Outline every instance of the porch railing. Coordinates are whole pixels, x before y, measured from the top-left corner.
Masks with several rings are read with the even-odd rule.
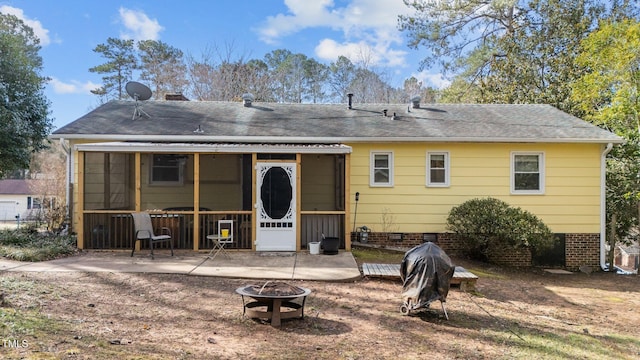
[[[85,211],[84,216],[84,243],[86,249],[131,249],[135,231],[131,215],[132,211]],[[248,250],[252,249],[252,222],[250,211],[239,211],[219,212],[199,212],[200,233],[197,246],[201,250],[207,250],[212,248],[212,242],[205,236],[217,233],[217,221],[223,219],[234,220],[234,243],[227,246],[227,248]],[[301,214],[301,248],[307,248],[309,242],[320,241],[322,235],[340,238],[340,247],[345,248],[344,229],[344,214]],[[174,235],[174,249],[194,250],[194,213],[190,211],[176,211],[172,212],[151,213],[154,227],[168,227]],[[168,244],[159,244],[160,247],[168,247]],[[143,247],[149,246],[144,242]]]
[[[131,249],[135,232],[131,215],[132,211],[84,211],[84,248],[89,249]],[[207,250],[212,248],[212,242],[206,239],[207,235],[217,233],[217,220],[224,219],[234,220],[234,243],[227,247],[233,249],[251,249],[251,212],[235,211],[231,212],[200,212],[200,232],[198,242],[199,250]],[[170,229],[174,237],[174,249],[194,250],[194,211],[164,211],[159,213],[150,212],[154,228],[166,227]],[[164,243],[158,246],[168,248],[168,244]],[[147,242],[142,243],[143,248],[148,246]]]
[[[344,236],[345,232],[344,223],[344,219],[345,215],[343,213],[337,214],[332,214],[302,213],[301,218],[301,248],[308,248],[308,242],[320,241],[323,234],[328,237],[338,237],[340,240],[340,248],[345,249],[345,241]]]
[[[252,249],[252,245],[251,241],[252,235],[252,230],[251,211],[246,212],[235,212],[231,213],[209,212],[200,212],[200,221],[201,233],[199,245],[199,249],[211,249],[213,245],[212,241],[207,239],[206,236],[212,234],[217,234],[217,224],[218,220],[232,220],[233,222],[234,230],[233,228],[234,239],[233,243],[225,245],[225,248],[230,249]]]

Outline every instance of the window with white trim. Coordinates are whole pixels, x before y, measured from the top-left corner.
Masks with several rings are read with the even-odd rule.
[[[450,173],[449,166],[449,152],[427,152],[427,186],[432,187],[447,187],[450,185],[449,174]]]
[[[379,152],[371,152],[370,159],[370,186],[387,187],[393,186],[393,152]]]
[[[511,157],[511,192],[515,194],[544,194],[544,153],[540,152],[512,152]]]
[[[185,159],[179,156],[171,154],[153,154],[152,157],[150,176],[150,183],[156,185],[183,185],[183,167]]]
[[[42,199],[34,197],[33,199],[32,197],[32,205],[31,209],[41,209],[43,208],[42,203]]]

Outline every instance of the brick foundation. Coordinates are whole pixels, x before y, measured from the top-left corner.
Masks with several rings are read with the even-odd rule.
[[[580,266],[591,266],[594,270],[599,269],[600,261],[600,234],[566,234],[565,259],[565,265],[568,270],[574,271],[578,270]]]
[[[368,244],[384,247],[412,248],[426,241],[431,241],[435,243],[451,256],[461,255],[461,247],[456,235],[452,233],[398,233],[370,232],[368,238]],[[567,234],[565,236],[565,266],[567,270],[576,271],[582,266],[590,266],[595,269],[599,269],[600,234],[587,233],[583,234]],[[532,266],[532,256],[530,251],[526,249],[520,250],[505,250],[490,257],[494,263],[510,266]],[[352,233],[351,241],[358,241],[356,233]]]

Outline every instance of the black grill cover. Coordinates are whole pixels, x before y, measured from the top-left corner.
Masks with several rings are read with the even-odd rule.
[[[450,282],[454,274],[455,268],[447,254],[439,247],[431,242],[426,242],[407,251],[404,256],[401,265],[400,272],[403,283],[403,287],[402,296],[405,303],[412,309],[429,306],[432,301],[439,300],[445,303],[450,286]]]

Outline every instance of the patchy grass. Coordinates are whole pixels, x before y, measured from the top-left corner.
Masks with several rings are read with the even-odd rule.
[[[37,310],[18,310],[10,308],[0,308],[0,338],[4,339],[21,338],[26,336],[37,337],[45,332],[49,333],[57,327],[54,325],[54,321],[50,320],[46,315]]]
[[[497,272],[486,269],[482,269],[475,267],[471,267],[473,268],[466,268],[467,270],[471,272],[477,276],[482,278],[499,279],[503,279],[503,280],[508,278],[506,275],[498,273]]]
[[[18,349],[36,346],[37,339],[46,338],[55,333],[59,332],[63,327],[61,322],[53,319],[43,312],[43,298],[56,297],[52,290],[49,286],[31,281],[12,278],[2,277],[0,281],[0,346],[0,353],[3,353],[3,358],[9,355],[3,348]]]
[[[41,232],[32,227],[24,227],[19,229],[10,229],[0,230],[0,257],[21,261],[43,261],[71,255],[76,253],[77,251],[75,238],[70,235],[59,235],[48,232]]]
[[[405,253],[397,251],[377,248],[354,247],[352,249],[352,253],[359,265],[365,262],[370,263],[398,264],[401,263]]]

